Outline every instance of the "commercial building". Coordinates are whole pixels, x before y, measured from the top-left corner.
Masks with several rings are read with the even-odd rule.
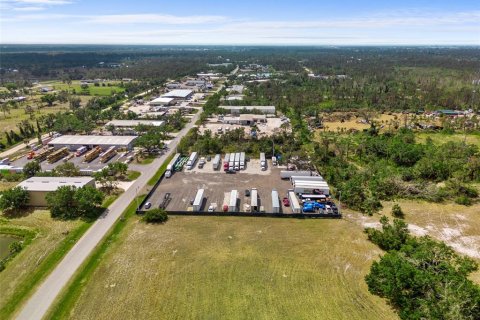
[[[56,148],[56,149],[66,147],[73,151],[83,146],[87,146],[88,148],[92,148],[96,146],[100,146],[103,150],[113,146],[119,148],[123,148],[131,150],[133,148],[133,144],[137,136],[105,136],[83,135],[66,135],[53,139],[47,144]]]
[[[194,91],[190,90],[182,90],[178,89],[180,90],[173,90],[169,92],[162,95],[161,98],[172,98],[176,100],[186,100],[192,97]]]
[[[43,207],[47,206],[46,195],[51,192],[56,191],[59,187],[66,186],[73,186],[77,188],[80,188],[88,185],[89,186],[95,187],[95,180],[90,177],[32,177],[20,183],[18,186],[27,190],[29,194],[29,198],[28,205],[31,206]]]
[[[166,97],[159,97],[149,102],[149,105],[152,106],[168,106],[174,104],[175,100],[174,98]]]
[[[275,114],[276,110],[275,106],[219,106],[219,108],[226,110],[230,113],[233,114],[237,114],[251,112],[255,110],[264,114]]]
[[[267,122],[267,119],[265,115],[247,114],[242,114],[237,117],[230,117],[226,116],[222,118],[220,118],[220,121],[226,124],[231,124],[248,125],[252,125],[255,123],[263,123]]]
[[[137,133],[135,129],[138,125],[152,126],[159,127],[163,126],[166,123],[163,121],[141,120],[112,120],[105,125],[105,128],[109,128],[107,127],[112,126],[115,128],[114,131],[116,133],[120,133],[124,135],[136,135]]]

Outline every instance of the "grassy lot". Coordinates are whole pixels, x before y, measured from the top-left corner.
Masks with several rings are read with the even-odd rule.
[[[19,306],[32,294],[34,290],[58,263],[61,259],[88,228],[90,224],[85,222],[77,221],[71,221],[67,222],[63,221],[52,220],[48,211],[44,210],[37,210],[22,217],[14,218],[9,218],[2,216],[0,222],[0,227],[17,228],[37,231],[37,235],[30,244],[8,263],[5,270],[0,273],[0,286],[2,289],[0,296],[0,319],[8,319],[13,317],[14,312],[18,311]]]
[[[30,116],[29,114],[25,113],[25,106],[30,104],[33,108],[35,117],[37,118],[44,114],[55,113],[66,110],[67,107],[63,105],[55,105],[51,107],[44,107],[37,110],[36,104],[31,103],[25,103],[15,109],[10,109],[10,113],[3,114],[3,112],[0,112],[0,124],[1,132],[13,130],[18,132],[17,123],[23,120],[29,120],[34,124],[34,120],[30,120]],[[4,138],[3,135],[2,133],[2,138]]]
[[[94,84],[89,84],[88,89],[84,90],[81,87],[80,81],[73,81],[70,86],[60,81],[51,82],[45,83],[43,84],[51,87],[55,90],[67,90],[71,93],[74,89],[77,95],[105,96],[111,95],[113,91],[119,93],[123,92],[124,88],[117,86],[118,82],[106,82],[105,87],[101,86],[94,86]],[[111,86],[107,86],[107,83],[111,83]]]
[[[140,178],[141,172],[137,171],[135,171],[131,170],[133,171],[128,171],[127,174],[127,180],[130,181],[136,180],[139,176]]]
[[[172,217],[166,225],[148,225],[139,221],[139,217],[133,216],[128,219],[123,229],[102,246],[104,252],[102,256],[95,255],[90,261],[97,266],[89,269],[90,275],[85,278],[77,278],[66,291],[71,298],[68,304],[64,298],[52,318],[97,319],[329,319],[398,319],[384,301],[368,293],[363,279],[373,261],[380,253],[376,246],[368,242],[358,225],[345,220],[305,220],[258,218],[210,217]]]
[[[416,135],[417,141],[424,143],[428,137],[432,139],[434,143],[439,144],[445,143],[450,141],[461,142],[465,141],[468,144],[472,144],[476,145],[480,147],[480,134],[463,134],[459,133],[455,134],[433,133],[419,133]]]

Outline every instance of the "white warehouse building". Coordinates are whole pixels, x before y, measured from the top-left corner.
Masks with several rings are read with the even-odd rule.
[[[275,114],[276,110],[275,106],[219,106],[219,108],[226,110],[231,114],[239,114],[243,111],[247,111],[242,113],[245,113],[252,112],[253,110],[257,110],[262,113],[265,114]]]
[[[103,150],[113,146],[119,148],[124,148],[129,150],[133,149],[134,142],[138,136],[105,136],[83,135],[66,135],[53,139],[47,144],[57,149],[61,148],[66,147],[73,151],[80,147],[85,146],[91,149],[96,146],[100,146]]]

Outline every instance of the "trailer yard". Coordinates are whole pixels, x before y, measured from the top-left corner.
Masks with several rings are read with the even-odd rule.
[[[291,179],[281,179],[281,173],[285,168],[274,166],[269,160],[266,169],[262,170],[261,159],[250,159],[243,170],[225,172],[222,168],[214,165],[214,161],[208,161],[202,167],[198,163],[191,166],[185,165],[181,171],[182,166],[175,165],[175,171],[170,174],[157,185],[146,200],[139,208],[139,212],[151,209],[162,208],[171,213],[175,213],[207,215],[223,214],[274,215],[296,215],[340,217],[335,204],[327,199],[328,193],[324,195],[313,195],[307,198],[294,194],[295,186]],[[314,179],[321,179],[321,183],[326,185],[322,177],[310,177]],[[180,158],[183,163],[193,156]],[[194,152],[193,157],[198,158],[198,154]]]

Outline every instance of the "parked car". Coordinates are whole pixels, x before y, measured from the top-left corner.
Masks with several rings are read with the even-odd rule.
[[[282,202],[285,207],[289,207],[290,206],[290,202],[288,198],[289,197],[284,197],[282,200]]]
[[[150,203],[152,202],[147,202],[146,204],[145,202],[144,208],[146,209],[150,209],[152,204]]]
[[[223,206],[223,212],[228,212],[228,205],[226,204],[224,205]]]
[[[250,190],[249,189],[245,189],[245,196],[248,197],[250,196]]]

